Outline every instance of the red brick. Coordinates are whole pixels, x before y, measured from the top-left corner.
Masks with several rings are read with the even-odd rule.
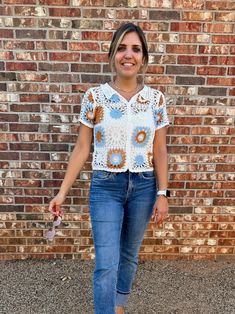
[[[182,12],[183,20],[192,21],[209,21],[213,20],[213,13],[211,12],[202,12],[196,11],[193,11],[189,12]]]
[[[0,38],[13,38],[13,30],[9,29],[0,29]]]
[[[14,58],[13,53],[11,52],[0,52],[0,59],[5,60],[10,60]]]
[[[110,41],[112,38],[112,32],[103,32],[87,31],[82,31],[82,39],[85,40],[95,40],[99,41],[97,40],[104,41]]]
[[[34,42],[26,41],[20,41],[16,40],[12,41],[13,40],[6,40],[8,41],[4,41],[4,47],[5,49],[16,50],[33,50],[34,48]]]
[[[86,53],[87,54],[82,53],[81,56],[81,61],[84,62],[108,62],[108,58],[107,54],[102,54],[94,53],[96,54]]]
[[[100,49],[100,48],[99,44],[91,42],[80,43],[72,42],[73,43],[69,43],[69,50],[87,51],[99,51]]]
[[[216,65],[234,65],[235,63],[235,57],[231,56],[232,57],[226,56],[227,57],[223,56],[221,57],[215,56],[213,56],[209,58],[209,64]]]
[[[49,16],[62,17],[79,17],[81,16],[81,12],[80,9],[76,8],[49,8]]]
[[[205,8],[209,10],[234,10],[235,8],[235,3],[232,1],[206,1],[206,6]]]
[[[63,61],[61,62],[70,61],[80,61],[80,54],[78,53],[68,53],[64,54],[66,53],[56,52],[58,53],[50,53],[49,55],[49,59],[53,61]]]
[[[3,16],[13,16],[13,8],[10,6],[3,6],[1,7],[0,8],[0,15]]]
[[[207,85],[211,85],[224,86],[234,86],[235,84],[235,78],[216,78],[210,77],[208,78],[207,79]]]
[[[235,147],[233,146],[219,146],[219,153],[224,154],[235,154]]]
[[[23,102],[31,102],[29,103],[36,102],[49,102],[49,98],[47,94],[41,95],[33,95],[21,94],[20,97],[20,101]]]
[[[231,47],[219,46],[215,46],[209,45],[211,46],[205,45],[203,46],[199,46],[199,52],[202,54],[229,54],[230,48]]]
[[[22,63],[21,61],[21,63],[15,62],[6,62],[6,70],[9,71],[36,71],[37,69],[37,64],[32,62],[26,62]]]
[[[205,66],[201,67],[197,67],[197,75],[212,75],[225,76],[226,72],[226,68],[224,67],[218,67],[208,66]]]
[[[222,13],[217,13],[216,11],[215,16],[215,20],[220,21],[233,22],[235,17],[235,13],[233,12],[226,13],[228,12]]]
[[[36,0],[4,0],[4,3],[7,4],[36,4]]]
[[[104,0],[89,0],[89,2],[86,1],[88,0],[72,0],[72,3],[70,3],[74,6],[104,6]]]
[[[39,4],[46,5],[54,6],[52,5],[61,6],[59,5],[64,6],[65,6],[70,4],[70,0],[39,0]]]
[[[203,0],[196,0],[192,1],[182,0],[173,0],[173,8],[186,9],[204,9],[205,5]]]
[[[181,64],[207,64],[208,62],[208,57],[202,56],[178,56],[178,62],[176,63]]]
[[[221,35],[223,36],[217,35],[213,35],[212,38],[212,42],[218,44],[233,44],[235,43],[235,39],[233,35]]]
[[[232,87],[229,91],[229,95],[231,96],[235,96],[235,88],[232,89]]]
[[[233,32],[233,28],[231,24],[223,24],[221,23],[213,24],[206,23],[203,27],[203,31],[209,33],[231,33]]]
[[[190,45],[179,45],[173,44],[175,45],[166,45],[166,52],[169,53],[186,54],[195,54],[197,50],[197,46],[195,44],[194,46]]]
[[[172,22],[171,25],[171,31],[184,32],[200,32],[202,27],[202,24],[198,23],[181,22],[180,23],[176,22]]]
[[[229,67],[228,70],[228,75],[234,76],[235,74],[235,67]]]

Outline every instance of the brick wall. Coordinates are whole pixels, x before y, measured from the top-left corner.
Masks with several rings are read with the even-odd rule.
[[[107,61],[107,50],[113,31],[124,21],[134,20],[146,31],[151,56],[146,81],[149,85],[162,90],[168,98],[168,110],[172,125],[169,130],[168,140],[171,199],[170,219],[154,231],[150,222],[140,254],[141,259],[177,258],[188,259],[216,259],[235,256],[234,147],[234,70],[235,56],[234,35],[235,1],[177,0],[12,0],[0,0],[0,130],[0,175],[0,259],[47,258],[57,257],[90,259],[94,257],[87,202],[91,166],[88,162],[66,200],[64,220],[61,230],[64,236],[58,237],[51,244],[44,238],[46,230],[50,225],[51,215],[46,211],[48,202],[55,194],[61,184],[69,154],[73,147],[79,127],[78,120],[82,95],[87,88],[109,80]]]

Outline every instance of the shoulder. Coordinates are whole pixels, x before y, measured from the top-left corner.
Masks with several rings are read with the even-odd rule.
[[[163,91],[162,93],[160,90],[147,86],[147,88],[148,88],[150,93],[155,96],[155,95],[158,96],[163,96],[164,97]]]
[[[83,95],[83,99],[84,101],[88,101],[93,104],[95,104],[97,97],[102,91],[102,85],[98,85],[100,86],[91,87],[87,89]]]
[[[151,101],[152,102],[154,106],[161,106],[165,105],[165,97],[162,91],[159,90],[148,86],[148,89]]]
[[[98,95],[103,92],[104,88],[104,84],[99,85],[94,87],[91,87],[86,90],[85,95],[87,96],[91,94],[92,94],[94,98],[96,94],[97,95]]]

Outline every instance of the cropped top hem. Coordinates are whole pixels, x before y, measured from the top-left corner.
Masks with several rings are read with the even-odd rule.
[[[128,171],[133,173],[150,172],[154,171],[155,170],[154,168],[140,169],[134,169],[126,167],[127,168],[119,169],[114,169],[100,168],[96,167],[91,169],[93,170],[91,171],[105,171],[109,172],[120,173]]]

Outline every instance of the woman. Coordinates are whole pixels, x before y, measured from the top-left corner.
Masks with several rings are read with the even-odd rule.
[[[137,267],[139,249],[144,235],[145,230],[152,215],[156,223],[160,223],[167,217],[169,192],[167,188],[168,182],[166,138],[166,127],[169,123],[167,116],[164,96],[161,92],[148,87],[141,82],[139,77],[147,70],[148,58],[147,43],[142,30],[131,22],[121,26],[115,33],[112,40],[109,52],[110,65],[115,74],[113,81],[87,90],[83,99],[80,117],[81,126],[76,144],[69,160],[67,171],[59,192],[55,198],[50,202],[50,209],[63,203],[69,190],[83,166],[89,155],[92,141],[94,137],[94,149],[92,165],[93,173],[90,191],[90,213],[96,257],[93,284],[95,314],[105,314],[124,313],[124,307],[127,302],[127,298],[130,293]]]

